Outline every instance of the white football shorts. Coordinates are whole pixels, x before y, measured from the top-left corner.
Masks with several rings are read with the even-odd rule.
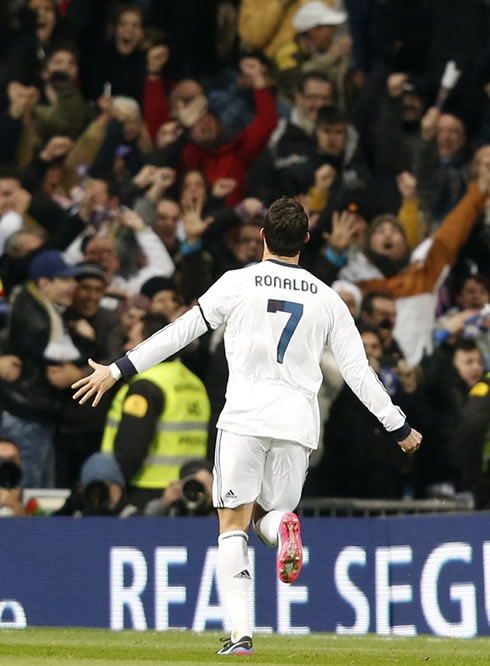
[[[213,505],[217,508],[236,508],[244,504],[256,502],[266,511],[276,510],[293,511],[299,502],[308,467],[311,450],[296,442],[269,438],[240,435],[228,431],[218,430],[216,444],[213,474]]]

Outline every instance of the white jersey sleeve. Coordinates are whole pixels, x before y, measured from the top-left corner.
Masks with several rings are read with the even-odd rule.
[[[203,315],[210,328],[214,330],[227,321],[228,317],[239,300],[240,289],[238,289],[237,278],[241,278],[239,271],[228,271],[217,280],[198,300]]]
[[[389,395],[369,363],[366,356],[361,336],[347,307],[340,297],[331,301],[333,310],[332,324],[328,336],[327,343],[332,351],[340,371],[349,387],[361,401],[378,419],[387,431],[391,432],[402,428],[406,420],[406,416],[400,408],[393,404]]]
[[[165,360],[185,347],[209,329],[198,306],[194,306],[193,308],[180,317],[174,322],[161,329],[110,366],[114,377],[119,376],[114,366],[115,365],[126,380],[138,373],[142,372]]]
[[[145,371],[176,353],[209,330],[215,329],[226,320],[236,298],[232,286],[234,281],[229,276],[234,274],[230,272],[222,276],[199,300],[199,304],[137,346],[111,366],[112,375],[117,378],[122,374],[126,380],[135,374]]]

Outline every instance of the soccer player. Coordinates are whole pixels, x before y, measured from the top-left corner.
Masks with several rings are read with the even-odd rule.
[[[258,536],[268,545],[278,545],[277,564],[279,578],[286,583],[295,581],[303,564],[299,518],[292,512],[299,502],[311,451],[317,447],[319,434],[319,410],[317,396],[322,379],[319,361],[325,345],[329,346],[348,385],[396,439],[405,452],[414,452],[423,437],[409,426],[402,411],[394,405],[368,363],[361,339],[348,308],[336,292],[298,265],[300,250],[309,239],[307,214],[298,202],[284,197],[273,203],[267,214],[261,234],[264,244],[263,260],[259,263],[225,273],[199,300],[197,305],[109,366],[90,362],[95,372],[73,384],[74,398],[82,404],[93,398],[93,407],[98,404],[102,395],[121,377],[128,379],[174,354],[202,334],[225,323],[225,346],[229,372],[225,406],[219,418],[214,470],[213,501],[219,515],[218,574],[232,624],[231,635],[218,654],[252,654],[252,631],[249,620],[250,573],[247,530],[252,519]]]

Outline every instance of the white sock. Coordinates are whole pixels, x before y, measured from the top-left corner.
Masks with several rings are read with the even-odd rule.
[[[269,512],[257,522],[255,524],[255,530],[260,539],[268,546],[275,546],[278,544],[279,536],[279,526],[282,518],[286,512],[277,510]]]
[[[244,636],[252,636],[249,613],[251,577],[248,553],[248,535],[242,530],[232,530],[221,534],[218,539],[218,573],[223,594],[225,598],[225,604],[232,623],[231,639],[235,641]]]

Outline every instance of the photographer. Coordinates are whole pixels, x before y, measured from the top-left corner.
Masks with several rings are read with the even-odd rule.
[[[213,513],[212,500],[212,463],[203,458],[191,460],[181,466],[179,474],[179,481],[174,481],[165,489],[160,498],[148,502],[144,510],[144,515],[159,516],[207,516]]]
[[[17,517],[26,515],[26,510],[22,501],[22,491],[21,487],[22,469],[19,449],[15,443],[9,439],[0,437],[0,517]]]
[[[137,514],[137,509],[127,501],[125,490],[125,482],[115,458],[111,455],[98,452],[89,457],[84,464],[81,471],[80,483],[75,486],[62,508],[53,515],[78,517],[85,516],[111,516],[124,518]]]

